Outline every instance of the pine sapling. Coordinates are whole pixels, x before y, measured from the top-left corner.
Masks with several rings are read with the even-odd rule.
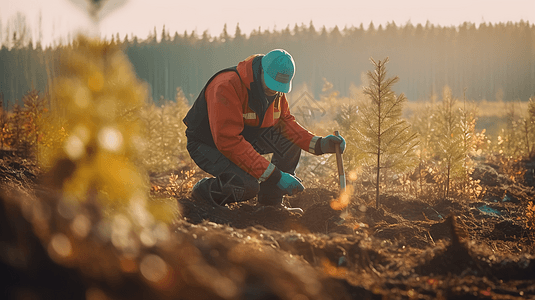
[[[7,130],[8,134],[7,143],[10,147],[19,152],[22,153],[26,152],[29,147],[27,141],[26,135],[24,127],[25,119],[23,111],[19,104],[14,104],[11,114],[8,118]]]
[[[145,125],[145,134],[147,142],[144,148],[142,157],[143,165],[148,171],[161,173],[181,169],[185,164],[186,159],[188,155],[186,148],[185,126],[182,121],[182,117],[187,112],[188,106],[187,101],[181,89],[177,89],[177,93],[174,101],[164,99],[162,105],[157,107],[153,101],[145,103],[141,110],[141,119]]]
[[[349,170],[353,170],[355,167],[355,161],[353,158],[357,157],[358,153],[357,152],[358,146],[354,138],[354,130],[352,130],[352,126],[358,122],[358,106],[354,104],[342,104],[339,108],[335,118],[337,125],[347,138],[346,140],[349,146],[346,149],[344,153],[344,162]]]
[[[443,187],[444,197],[448,197],[450,193],[450,186],[454,179],[462,179],[465,175],[465,158],[468,154],[463,144],[465,137],[462,126],[462,111],[456,108],[456,99],[452,97],[450,87],[444,87],[442,102],[437,107],[435,114],[435,126],[433,141],[434,152],[442,168],[440,173],[443,174],[441,181]]]
[[[44,114],[48,111],[46,98],[40,96],[38,91],[34,89],[28,92],[23,98],[24,107],[22,110],[24,118],[24,130],[28,144],[32,148],[26,150],[32,151],[36,158],[36,162],[39,163],[40,139],[42,137],[45,118]]]
[[[522,129],[523,141],[525,145],[525,154],[528,159],[533,159],[535,156],[535,101],[535,97],[531,97],[528,104],[528,110],[527,117],[523,119]]]
[[[468,188],[472,183],[470,179],[470,175],[474,169],[474,162],[472,158],[472,154],[475,153],[476,147],[478,143],[478,138],[476,134],[477,109],[476,107],[467,102],[465,94],[463,96],[463,107],[460,111],[461,116],[460,123],[460,127],[462,135],[462,149],[464,153],[464,175],[462,179],[462,192],[466,195]]]
[[[388,169],[398,172],[403,172],[417,163],[415,148],[418,144],[417,135],[411,128],[410,124],[401,118],[402,114],[403,103],[407,101],[403,94],[396,96],[391,87],[399,80],[398,76],[391,78],[386,78],[386,70],[385,65],[389,58],[377,62],[370,58],[376,70],[366,72],[370,83],[364,90],[364,94],[368,96],[368,100],[361,105],[360,118],[356,124],[357,142],[360,149],[364,164],[368,166],[374,166],[376,195],[376,208],[379,207],[381,169]]]
[[[412,177],[417,183],[420,189],[420,193],[423,194],[424,180],[426,177],[431,175],[429,163],[432,154],[430,142],[434,130],[433,125],[434,119],[434,101],[421,106],[417,109],[410,120],[413,127],[419,136],[419,143],[416,151],[419,161],[418,167]]]
[[[518,112],[518,102],[513,101],[508,103],[506,109],[507,126],[504,130],[503,138],[504,140],[505,155],[510,156],[517,156],[521,155],[522,151],[522,144],[521,123],[521,113]]]

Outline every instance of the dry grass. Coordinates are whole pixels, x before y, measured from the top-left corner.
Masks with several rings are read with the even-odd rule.
[[[478,117],[490,117],[505,118],[510,111],[514,108],[515,114],[522,114],[528,111],[528,101],[523,101],[508,102],[498,101],[494,101],[480,100],[482,101],[475,102],[471,101],[466,103],[472,103],[476,105],[478,114]],[[405,115],[409,115],[409,116],[421,106],[432,102],[430,101],[408,101],[404,106],[405,111]],[[457,104],[458,107],[462,107],[464,105],[463,101],[458,101]]]
[[[493,101],[482,100],[477,102],[469,101],[466,102],[467,106],[471,105],[472,107],[475,105],[477,113],[476,131],[479,132],[485,130],[487,136],[496,138],[500,133],[501,129],[508,127],[508,117],[513,112],[516,117],[525,117],[528,110],[528,101],[517,101],[513,102]],[[431,104],[431,101],[409,101],[404,104],[404,117],[408,118],[414,114],[421,107],[427,104]],[[462,101],[458,101],[456,107],[461,108],[466,104]]]

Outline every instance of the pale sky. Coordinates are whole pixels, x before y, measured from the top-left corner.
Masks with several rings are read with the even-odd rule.
[[[428,20],[433,24],[443,26],[457,26],[467,21],[478,25],[483,22],[500,23],[526,21],[535,25],[535,0],[447,0],[443,1],[427,0],[370,0],[366,1],[316,0],[281,0],[259,1],[231,0],[192,0],[188,1],[170,0],[108,0],[104,8],[106,12],[98,27],[92,26],[90,17],[82,8],[85,4],[84,0],[0,0],[1,41],[6,38],[7,22],[15,18],[16,12],[22,12],[31,28],[33,37],[37,40],[39,15],[41,11],[43,41],[45,45],[62,37],[65,39],[69,32],[72,36],[81,31],[89,34],[99,32],[102,37],[119,33],[120,37],[136,35],[143,40],[155,27],[159,35],[164,24],[167,30],[181,34],[186,30],[190,33],[193,29],[200,35],[207,29],[212,36],[219,36],[226,22],[229,34],[233,35],[238,22],[243,34],[248,34],[254,29],[271,30],[275,29],[279,30],[290,26],[313,23],[316,29],[320,30],[324,25],[328,30],[337,25],[341,29],[346,26],[358,26],[362,23],[366,28],[372,20],[376,26],[394,21],[397,25],[404,25],[409,21],[413,24],[425,24]],[[113,5],[120,6],[114,10]]]

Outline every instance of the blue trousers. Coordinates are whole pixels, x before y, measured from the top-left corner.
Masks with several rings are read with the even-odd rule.
[[[194,162],[204,171],[214,176],[203,182],[198,188],[204,189],[211,192],[212,199],[219,204],[246,201],[258,195],[258,202],[264,205],[276,205],[281,203],[283,196],[282,190],[274,184],[258,183],[257,179],[239,167],[222,154],[217,148],[195,140],[192,138],[187,141],[187,149]],[[272,153],[271,163],[277,166],[280,170],[294,175],[301,155],[301,148],[287,139],[282,135],[280,125],[266,128],[256,128],[246,127],[242,133],[245,138],[259,154],[267,154]]]

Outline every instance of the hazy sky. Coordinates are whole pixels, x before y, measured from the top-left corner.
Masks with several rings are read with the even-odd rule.
[[[109,36],[119,33],[122,39],[125,34],[134,34],[143,39],[155,26],[159,34],[163,25],[173,33],[196,30],[200,34],[207,29],[212,36],[219,36],[226,22],[229,34],[233,35],[238,22],[243,33],[247,34],[260,27],[264,30],[282,29],[289,25],[291,29],[296,24],[308,24],[312,21],[318,31],[323,25],[329,29],[337,25],[341,28],[345,26],[358,26],[362,23],[366,27],[372,20],[376,26],[394,21],[399,25],[405,24],[409,21],[414,24],[430,22],[442,26],[457,26],[465,22],[475,23],[488,22],[494,23],[523,20],[535,24],[535,0],[447,0],[443,1],[427,0],[375,0],[361,1],[321,0],[281,0],[259,1],[231,0],[192,0],[188,1],[170,0],[109,0],[105,6],[107,13],[101,21],[98,28],[102,36]],[[80,31],[87,32],[94,28],[87,13],[82,8],[85,4],[84,0],[0,0],[0,16],[2,39],[5,39],[6,24],[19,12],[23,12],[27,22],[32,27],[32,35],[37,39],[39,12],[42,17],[41,25],[44,45],[65,35],[70,31],[73,35]],[[113,5],[120,6],[113,11]]]

